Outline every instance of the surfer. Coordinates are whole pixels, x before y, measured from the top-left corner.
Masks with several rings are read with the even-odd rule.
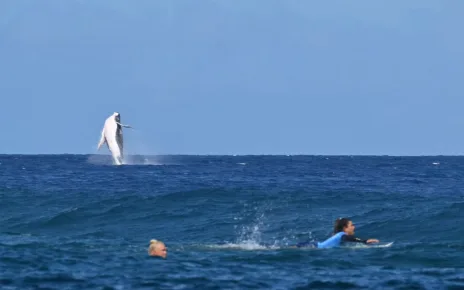
[[[163,242],[155,239],[150,240],[150,244],[148,250],[148,254],[151,256],[158,256],[164,258],[166,258],[167,252],[167,248]]]
[[[315,242],[311,241],[299,243],[294,247],[300,248],[304,247],[317,248],[330,248],[337,247],[347,242],[355,242],[367,244],[375,243],[379,243],[379,240],[375,239],[367,239],[367,240],[359,238],[354,235],[355,226],[353,225],[352,221],[346,218],[338,218],[335,222],[333,235],[325,241],[321,242]]]

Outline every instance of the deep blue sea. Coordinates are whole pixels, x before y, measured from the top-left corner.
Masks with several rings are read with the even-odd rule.
[[[305,156],[132,156],[128,165],[113,166],[107,155],[0,155],[0,289],[464,289],[464,157]],[[382,243],[395,242],[389,247],[374,247],[362,246],[331,249],[295,249],[288,246],[307,240],[322,241],[331,235],[334,219],[348,216],[356,226],[356,235],[365,238],[378,238]],[[147,249],[151,239],[161,239],[169,249],[165,260],[148,256]]]

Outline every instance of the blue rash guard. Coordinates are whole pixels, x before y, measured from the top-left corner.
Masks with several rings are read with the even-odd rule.
[[[366,243],[367,241],[356,237],[351,235],[348,235],[344,232],[337,232],[339,233],[335,234],[326,240],[322,242],[306,242],[300,243],[295,246],[300,247],[304,247],[323,248],[329,248],[338,247],[344,242],[357,242]]]

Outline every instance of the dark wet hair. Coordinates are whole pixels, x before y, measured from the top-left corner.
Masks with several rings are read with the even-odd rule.
[[[337,218],[334,225],[334,230],[333,234],[335,234],[343,231],[344,227],[348,226],[350,220],[346,218]]]

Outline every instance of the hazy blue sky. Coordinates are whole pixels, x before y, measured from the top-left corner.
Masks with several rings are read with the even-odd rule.
[[[76,0],[1,0],[0,5],[0,119],[2,127],[0,153],[95,153],[104,120],[115,111],[121,112],[123,122],[134,126],[138,131],[125,130],[126,147],[130,153],[155,154],[386,154],[394,155],[464,154],[464,39],[464,1],[424,0],[347,1],[195,0],[166,1]]]

